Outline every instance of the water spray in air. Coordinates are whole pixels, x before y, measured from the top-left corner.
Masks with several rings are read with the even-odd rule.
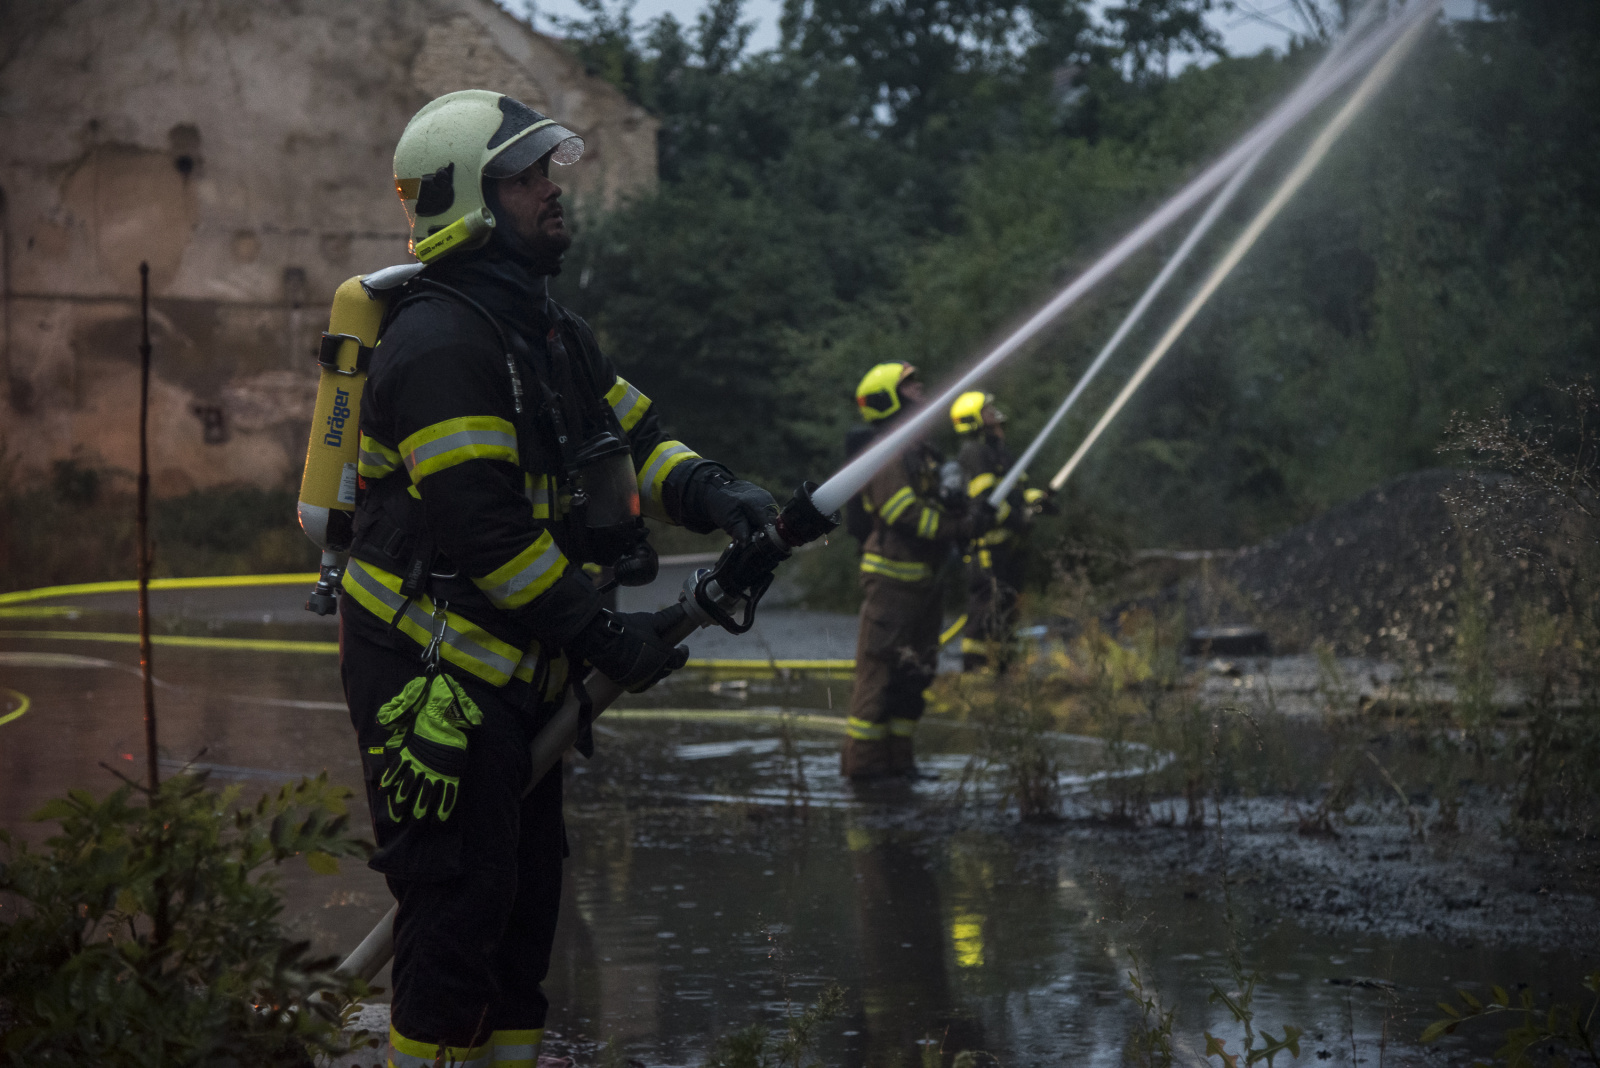
[[[1182,243],[1148,287],[1051,417],[989,496],[987,503],[996,510],[1005,501],[1053,432],[1162,290],[1233,199],[1261,158],[1261,152],[1239,168],[1209,206]]]
[[[1241,166],[1213,200],[1182,242],[1127,314],[1063,401],[988,497],[989,506],[996,509],[1005,501],[1054,432],[1107,362],[1202,240],[1231,203],[1259,162],[1272,147],[1270,142]],[[1378,0],[1370,0],[1351,21],[1344,35],[1333,45],[1307,78],[1309,84],[1325,77],[1332,66],[1343,57],[1352,41],[1363,32],[1380,7]]]
[[[1394,71],[1419,36],[1424,24],[1414,20],[1386,51],[1350,97],[1318,135],[1266,203],[1235,240],[1063,467],[1051,478],[1050,489],[1059,490],[1097,440],[1206,303],[1327,154],[1333,144]]]
[[[1443,0],[1421,0],[1358,44],[1321,79],[1308,79],[1215,163],[1178,191],[1033,315],[929,403],[836,472],[813,495],[814,504],[823,514],[839,510],[881,467],[939,420],[955,397],[969,389],[1012,356],[1101,281],[1224,182],[1256,155],[1390,47],[1403,34],[1437,12]]]

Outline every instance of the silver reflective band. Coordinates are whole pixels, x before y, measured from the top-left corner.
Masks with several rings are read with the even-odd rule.
[[[653,496],[654,483],[658,472],[672,459],[683,454],[692,452],[689,447],[680,443],[662,451],[638,478],[644,496],[649,497]]]
[[[395,470],[396,466],[389,458],[381,453],[370,451],[363,447],[358,450],[358,462],[364,466],[376,470],[382,470],[388,472]]]
[[[639,402],[643,395],[639,390],[629,382],[623,396],[611,407],[619,422],[623,422],[627,416]],[[624,424],[624,430],[631,429]]]
[[[524,568],[501,584],[491,587],[482,587],[484,593],[497,604],[509,601],[518,593],[544,576],[562,561],[564,555],[552,539],[550,546]]]
[[[360,561],[352,561],[345,578],[356,583],[393,613],[398,612],[405,604],[405,618],[425,632],[432,633],[434,618],[414,601],[407,605],[405,598],[383,585],[365,571]],[[477,660],[508,678],[513,676],[518,664],[472,640],[447,622],[443,633],[443,643],[467,656]]]
[[[515,435],[500,431],[480,430],[468,430],[456,432],[416,446],[405,457],[407,467],[412,470],[430,460],[457,449],[473,445],[485,445],[505,448],[515,452],[517,445]]]

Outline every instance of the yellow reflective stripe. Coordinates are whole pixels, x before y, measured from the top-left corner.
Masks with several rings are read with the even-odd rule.
[[[452,1047],[410,1039],[399,1032],[391,1025],[389,1036],[388,1065],[392,1068],[432,1068],[440,1064],[454,1068],[489,1068],[491,1047],[487,1044],[474,1047]]]
[[[979,539],[979,544],[985,546],[996,546],[1003,543],[1011,538],[1013,532],[1008,529],[1001,529],[989,531]]]
[[[864,510],[867,514],[874,514],[876,511],[876,507],[869,496],[864,493],[859,496]]]
[[[909,487],[902,487],[891,496],[882,507],[880,513],[881,517],[886,523],[893,524],[911,507],[915,500],[914,491]]]
[[[523,1030],[496,1030],[489,1036],[492,1049],[491,1064],[496,1068],[535,1068],[542,1043],[543,1029],[527,1029]]]
[[[416,499],[421,500],[421,495],[414,483],[406,486],[407,493]]]
[[[901,581],[914,582],[929,578],[932,570],[924,563],[891,560],[875,553],[863,553],[860,570],[864,573],[881,575]]]
[[[968,491],[969,497],[976,497],[996,486],[998,480],[995,474],[990,472],[985,472],[971,479],[968,485]]]
[[[546,519],[552,518],[553,479],[548,475],[535,476],[525,473],[525,494],[530,501],[533,518]]]
[[[509,610],[522,607],[550,588],[564,574],[568,562],[549,531],[542,531],[534,542],[488,576],[471,579],[498,609]]]
[[[401,578],[373,565],[352,558],[341,582],[341,588],[366,609],[385,622],[392,622],[404,604],[405,610],[395,627],[423,647],[431,642],[433,603],[426,595],[419,596],[407,606],[400,592]],[[440,652],[443,659],[497,687],[505,685],[520,669],[524,653],[455,613],[447,613],[445,633]]]
[[[375,479],[385,477],[398,469],[401,464],[401,454],[364,433],[359,434],[357,465],[358,474],[363,477]]]
[[[964,637],[961,642],[960,647],[961,654],[986,654],[989,648],[990,642],[983,640]]]
[[[624,431],[631,431],[641,420],[651,404],[651,400],[624,379],[618,376],[615,383],[605,395],[605,401],[612,409]]]
[[[674,468],[687,460],[701,458],[680,441],[668,440],[657,445],[646,460],[638,475],[641,501],[641,511],[654,518],[669,520],[665,512],[662,488],[667,477]]]
[[[515,430],[510,422],[493,416],[472,416],[446,420],[426,427],[409,436],[400,443],[399,449],[414,484],[429,475],[472,459],[498,460],[515,464],[519,462]]]
[[[917,725],[917,720],[901,718],[891,718],[888,729],[890,734],[897,737],[904,737],[908,738],[913,736]]]
[[[932,539],[936,537],[939,526],[940,514],[935,509],[924,507],[917,526],[917,536],[926,539]]]
[[[883,740],[888,737],[889,726],[882,723],[876,723],[852,716],[847,719],[846,733],[849,738],[865,741]]]
[[[979,554],[979,560],[980,568],[984,570],[992,570],[993,566],[993,561],[991,552],[987,549],[980,549]]]

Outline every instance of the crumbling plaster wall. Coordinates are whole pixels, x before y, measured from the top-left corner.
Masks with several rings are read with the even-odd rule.
[[[0,51],[0,360],[6,374],[0,428],[13,476],[39,473],[63,458],[118,469],[132,468],[137,417],[138,264],[149,262],[154,363],[152,465],[156,492],[169,495],[225,483],[284,484],[297,479],[316,382],[313,353],[334,288],[348,276],[407,260],[404,214],[392,190],[392,146],[412,113],[434,95],[460,88],[500,88],[560,118],[587,138],[586,157],[559,178],[578,211],[655,185],[655,121],[608,85],[588,76],[568,54],[486,0],[64,0],[0,0],[0,24],[11,28]]]

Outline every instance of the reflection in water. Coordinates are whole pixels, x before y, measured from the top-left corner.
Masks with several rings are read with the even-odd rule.
[[[931,861],[897,833],[876,831],[853,822],[845,830],[854,881],[859,943],[863,967],[861,1000],[862,1059],[870,1065],[917,1061],[916,1044],[926,1042],[953,1050],[982,1048],[981,1031],[975,1022],[956,1012],[946,971],[944,918]],[[958,966],[982,966],[981,922],[964,911],[953,922]]]

